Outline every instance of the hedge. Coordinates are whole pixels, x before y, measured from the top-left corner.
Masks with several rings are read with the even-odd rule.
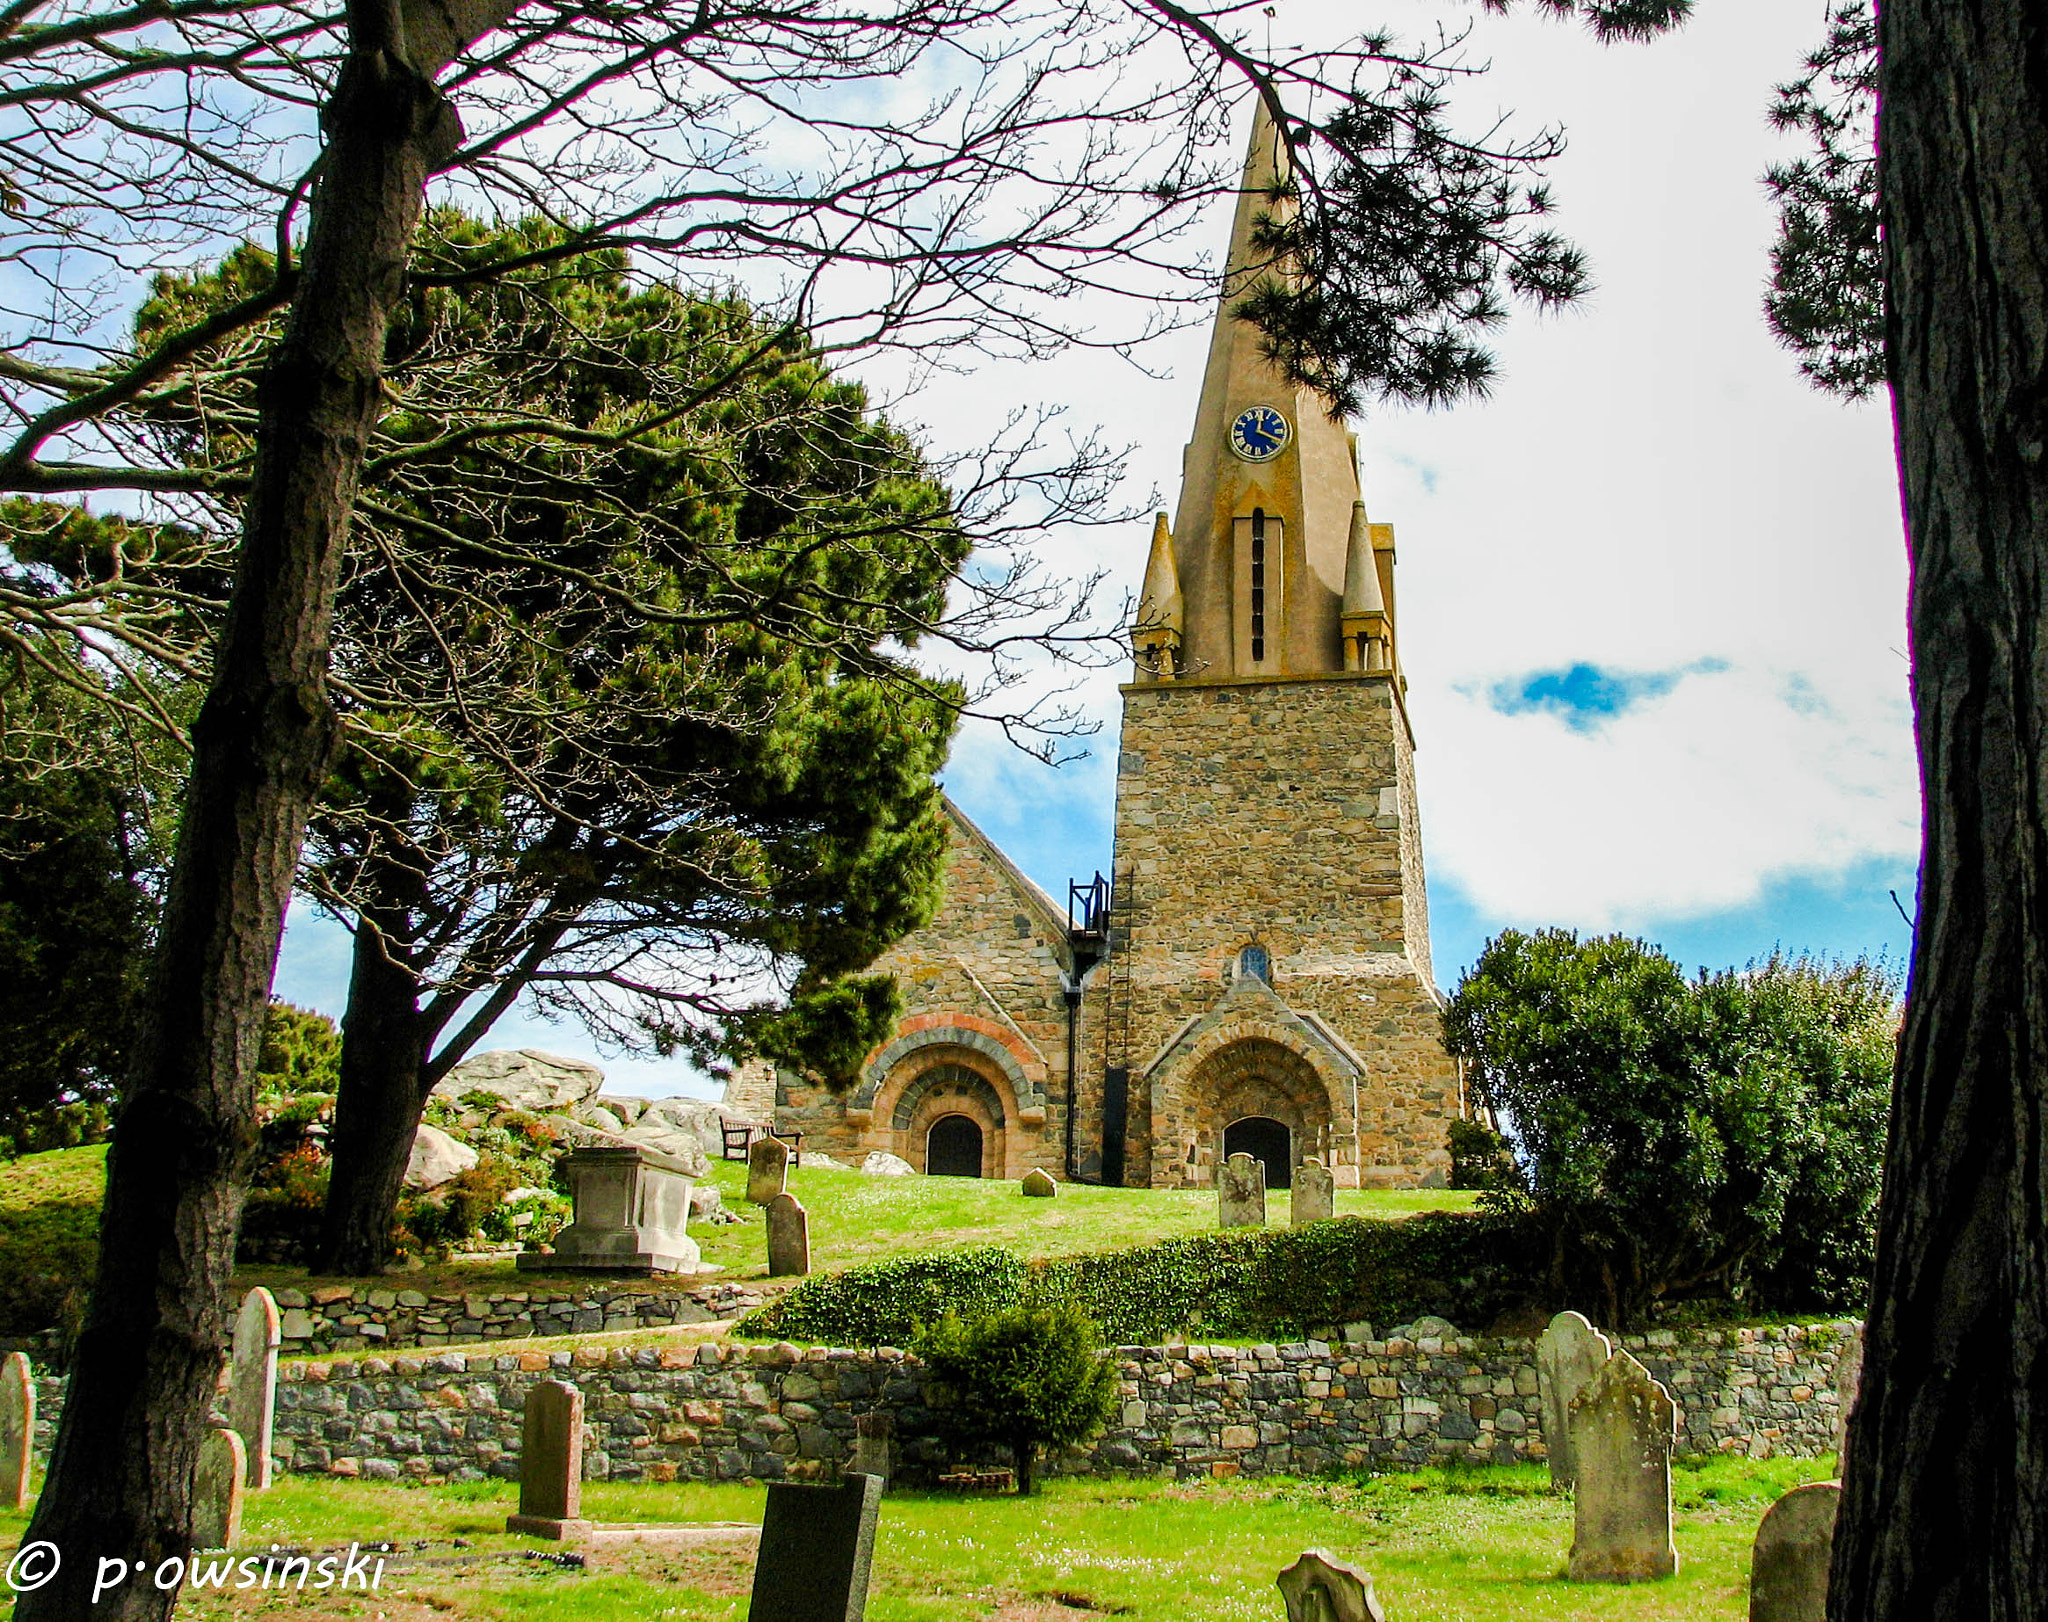
[[[1241,1230],[1181,1238],[1135,1249],[1026,1263],[999,1247],[877,1263],[811,1279],[740,1321],[736,1334],[853,1346],[900,1345],[949,1310],[967,1318],[1021,1304],[1075,1303],[1095,1319],[1113,1344],[1151,1344],[1177,1333],[1206,1333],[1218,1338],[1299,1337],[1312,1330],[1363,1320],[1384,1327],[1431,1313],[1465,1324],[1482,1324],[1528,1301],[1540,1288],[1539,1259],[1529,1228],[1515,1219],[1472,1213],[1431,1213],[1397,1220],[1344,1217],[1281,1230]]]

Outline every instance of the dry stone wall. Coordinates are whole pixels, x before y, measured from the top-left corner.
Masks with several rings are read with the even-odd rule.
[[[429,1293],[397,1286],[391,1288],[334,1286],[310,1290],[282,1289],[273,1293],[281,1311],[281,1354],[286,1357],[435,1346],[495,1339],[513,1339],[658,1328],[735,1319],[761,1303],[760,1293],[730,1283],[689,1288],[548,1290],[544,1288],[490,1293]]]
[[[892,1416],[897,1473],[927,1479],[943,1462],[920,1362],[903,1352],[706,1343],[688,1346],[492,1352],[427,1350],[414,1355],[289,1361],[280,1366],[275,1437],[281,1470],[383,1479],[458,1480],[516,1476],[525,1395],[542,1380],[567,1379],[585,1395],[585,1474],[594,1479],[827,1479],[853,1454],[857,1417],[882,1411]],[[1409,1469],[1452,1458],[1471,1463],[1533,1461],[1546,1456],[1533,1345],[1527,1340],[1373,1340],[1355,1325],[1350,1339],[1241,1347],[1116,1348],[1122,1399],[1110,1430],[1049,1466],[1069,1474],[1149,1473],[1184,1477],[1314,1473],[1329,1468]],[[1625,1336],[1622,1343],[1669,1388],[1679,1406],[1679,1453],[1814,1456],[1833,1445],[1836,1361],[1848,1324]],[[43,1381],[39,1449],[44,1451],[62,1401],[61,1381]]]

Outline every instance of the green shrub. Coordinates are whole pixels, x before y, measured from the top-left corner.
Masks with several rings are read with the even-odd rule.
[[[1506,931],[1487,944],[1442,1014],[1446,1047],[1465,1061],[1474,1096],[1512,1127],[1518,1152],[1510,1173],[1481,1203],[1527,1214],[1545,1233],[1555,1298],[1610,1325],[1630,1328],[1658,1309],[1689,1300],[1837,1310],[1860,1301],[1867,1287],[1898,1011],[1896,980],[1881,963],[1821,963],[1776,955],[1747,969],[1687,979],[1677,963],[1638,940]]]
[[[237,1251],[239,1262],[273,1265],[306,1265],[317,1243],[331,1166],[329,1159],[311,1143],[300,1143],[262,1164],[255,1174],[245,1201]]]
[[[1085,1313],[1070,1303],[1044,1307],[1016,1307],[966,1321],[950,1314],[918,1336],[915,1348],[927,1365],[935,1387],[933,1413],[943,1435],[970,1445],[995,1443],[1012,1451],[1019,1494],[1033,1493],[1036,1449],[1078,1443],[1099,1431],[1107,1422],[1117,1396],[1116,1367],[1102,1355],[1099,1331]]]
[[[1461,1190],[1491,1190],[1512,1182],[1515,1170],[1511,1148],[1503,1135],[1478,1121],[1459,1120],[1451,1122],[1447,1136],[1447,1146],[1451,1159],[1449,1187]]]
[[[947,1315],[978,1317],[1023,1303],[1028,1275],[1024,1263],[1000,1246],[898,1259],[854,1267],[840,1273],[815,1276],[775,1302],[749,1315],[739,1327],[741,1333],[856,1346],[909,1345],[923,1327]]]
[[[341,1039],[335,1024],[326,1016],[274,998],[268,1005],[256,1079],[259,1094],[293,1097],[304,1094],[334,1095],[338,1092]]]
[[[1363,1320],[1385,1325],[1434,1312],[1465,1324],[1482,1323],[1527,1302],[1542,1268],[1527,1223],[1514,1217],[1462,1213],[1431,1213],[1394,1221],[1348,1217],[1282,1230],[1244,1230],[1179,1238],[1136,1249],[1025,1263],[1000,1248],[885,1262],[813,1278],[741,1321],[737,1334],[849,1345],[904,1344],[916,1325],[934,1323],[948,1312],[966,1318],[1018,1304],[1071,1304],[1085,1311],[1114,1343],[1147,1345],[1177,1333],[1203,1332],[1219,1338],[1298,1337],[1318,1328]]]

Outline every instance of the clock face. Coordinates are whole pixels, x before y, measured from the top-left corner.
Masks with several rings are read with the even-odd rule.
[[[1238,456],[1248,461],[1259,462],[1270,460],[1286,446],[1291,437],[1291,427],[1281,412],[1271,406],[1259,405],[1244,409],[1232,422],[1229,433],[1230,446]]]

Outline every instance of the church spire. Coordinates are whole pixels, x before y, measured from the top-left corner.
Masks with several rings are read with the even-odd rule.
[[[1132,632],[1133,645],[1139,668],[1138,679],[1172,680],[1175,674],[1182,641],[1184,608],[1173,551],[1173,541],[1165,512],[1158,512],[1143,587]]]
[[[1249,292],[1260,279],[1280,272],[1269,251],[1257,246],[1254,240],[1261,219],[1291,217],[1295,206],[1286,194],[1292,175],[1290,152],[1273,118],[1264,95],[1255,98],[1251,136],[1239,187],[1225,272],[1224,303],[1226,307]]]
[[[1342,613],[1352,503],[1361,493],[1349,434],[1321,395],[1292,383],[1264,353],[1260,333],[1234,313],[1252,287],[1284,270],[1256,241],[1261,221],[1291,212],[1289,156],[1281,130],[1261,97],[1255,104],[1202,387],[1184,460],[1180,506],[1171,530],[1173,561],[1183,600],[1179,669],[1187,677],[1252,679],[1338,672],[1344,668]]]

